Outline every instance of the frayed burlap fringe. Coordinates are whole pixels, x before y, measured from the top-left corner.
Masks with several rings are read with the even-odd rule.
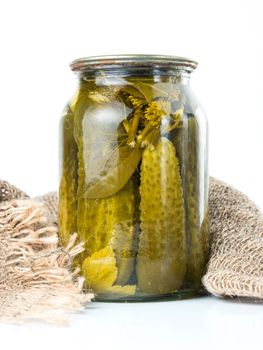
[[[58,223],[58,197],[56,192],[50,192],[46,194],[45,195],[34,198],[35,201],[43,203],[44,209],[46,211],[46,215],[49,222],[54,224],[57,225]]]
[[[78,277],[78,270],[71,272],[72,259],[84,249],[82,244],[75,245],[76,235],[72,236],[67,248],[59,248],[58,241],[57,226],[53,224],[52,211],[47,216],[47,211],[50,205],[36,201],[25,199],[6,201],[0,205],[0,320],[5,321],[20,322],[26,319],[41,319],[54,322],[65,322],[68,313],[82,310],[86,302],[90,301],[93,295],[82,293],[83,278]],[[47,196],[44,200],[48,199],[48,204],[51,197]]]
[[[235,296],[255,298],[263,298],[263,217],[258,208],[243,194],[229,186],[211,177],[209,198],[211,247],[211,253],[205,276],[203,278],[203,283],[206,289],[211,293],[217,296]]]

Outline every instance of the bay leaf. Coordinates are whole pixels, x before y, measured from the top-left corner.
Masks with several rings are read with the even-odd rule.
[[[98,108],[97,106],[88,107],[85,111],[82,119],[80,125],[82,132],[79,138],[79,158],[81,161],[81,173],[79,170],[79,184],[78,197],[91,199],[108,197],[119,191],[128,181],[136,169],[141,157],[141,151],[137,145],[133,148],[126,144],[128,135],[123,123],[132,111],[122,103],[116,101],[113,103],[106,103]]]
[[[146,102],[146,99],[142,92],[136,88],[132,85],[130,84],[126,84],[128,85],[121,86],[119,91],[117,95],[118,99],[119,99],[125,103],[125,105],[129,107],[129,108],[133,108],[133,105],[129,99],[129,97],[131,97],[141,99],[141,100]]]
[[[135,171],[141,158],[141,148],[137,145],[133,148],[126,144],[121,145],[117,145],[112,152],[108,153],[102,158],[97,159],[92,171],[87,170],[85,180],[85,192],[79,196],[85,198],[103,198],[111,196],[123,188]],[[84,165],[89,166],[89,163]],[[91,161],[93,163],[92,158]]]
[[[164,97],[170,99],[172,98],[175,93],[176,88],[175,84],[168,82],[161,82],[153,83],[155,82],[148,83],[141,81],[135,81],[137,82],[133,82],[133,86],[143,95],[148,103],[156,99],[157,98]]]

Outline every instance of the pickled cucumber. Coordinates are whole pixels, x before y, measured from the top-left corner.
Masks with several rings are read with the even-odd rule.
[[[77,146],[73,136],[74,126],[74,119],[73,106],[67,106],[65,110],[64,115],[61,121],[60,129],[62,134],[61,137],[63,141],[62,152],[61,156],[62,162],[61,167],[62,171],[59,189],[59,205],[58,209],[59,231],[59,235],[62,245],[66,245],[71,234],[76,232],[77,204],[77,185],[78,177],[77,150]]]
[[[167,139],[162,137],[155,149],[146,148],[142,157],[140,190],[141,200],[140,206],[141,214],[141,232],[139,236],[139,244],[136,269],[139,291],[145,293],[158,294],[162,294],[176,291],[180,288],[186,271],[186,252],[184,232],[185,228],[184,215],[184,208],[182,186],[179,170],[179,163],[175,153],[175,149],[172,143]]]
[[[196,288],[201,286],[201,279],[204,269],[205,259],[204,261],[203,239],[201,230],[200,213],[200,208],[199,204],[200,200],[199,183],[199,150],[197,146],[199,143],[199,131],[197,122],[195,118],[191,117],[188,120],[188,158],[186,161],[186,175],[185,179],[186,183],[186,211],[187,221],[186,230],[189,241],[188,248],[189,246],[188,270],[186,275],[187,281],[191,286]]]
[[[118,271],[116,264],[116,258],[112,248],[113,247],[107,246],[106,247],[94,253],[89,257],[85,258],[82,264],[83,273],[86,279],[86,283],[87,287],[96,293],[111,295],[117,294],[118,295],[125,296],[134,295],[136,290],[136,285],[127,285],[123,286],[116,284]]]
[[[181,169],[181,174],[183,179],[183,183],[185,210],[186,234],[187,244],[187,271],[185,279],[185,286],[191,288],[201,288],[201,278],[203,274],[206,262],[204,246],[207,245],[205,237],[208,223],[208,214],[203,218],[201,217],[200,208],[200,190],[199,186],[200,176],[199,170],[200,166],[199,161],[199,129],[197,121],[193,114],[186,114],[184,121],[184,127],[175,131],[175,143],[180,161],[180,163],[184,165]],[[202,221],[204,219],[203,229],[201,229]]]
[[[135,221],[136,215],[136,192],[139,188],[136,184],[135,179],[131,179],[120,192],[110,197],[99,199],[79,199],[78,204],[77,225],[79,238],[84,241],[87,255],[90,255],[99,250],[107,246],[111,246],[114,251],[117,263],[118,273],[116,283],[122,285],[128,281],[134,269],[135,248],[134,245],[138,229],[138,225]]]

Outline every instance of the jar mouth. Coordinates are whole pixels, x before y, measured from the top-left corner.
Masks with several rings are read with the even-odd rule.
[[[73,61],[70,65],[71,70],[74,72],[83,72],[93,70],[106,69],[131,68],[159,68],[172,70],[172,69],[184,71],[190,73],[197,67],[198,63],[191,59],[183,57],[176,56],[162,55],[138,54],[131,55],[127,54],[123,54],[119,55],[111,55],[93,56],[80,58]]]

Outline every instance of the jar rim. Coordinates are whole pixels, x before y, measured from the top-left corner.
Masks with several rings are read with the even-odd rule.
[[[153,68],[151,67],[157,68],[156,67],[181,69],[186,71],[190,73],[197,67],[198,63],[191,59],[183,57],[177,56],[163,55],[141,54],[121,54],[119,55],[108,55],[94,56],[84,57],[77,59],[70,63],[70,67],[73,72],[82,72],[88,70],[107,69],[111,69],[125,67],[134,68],[138,67]]]

